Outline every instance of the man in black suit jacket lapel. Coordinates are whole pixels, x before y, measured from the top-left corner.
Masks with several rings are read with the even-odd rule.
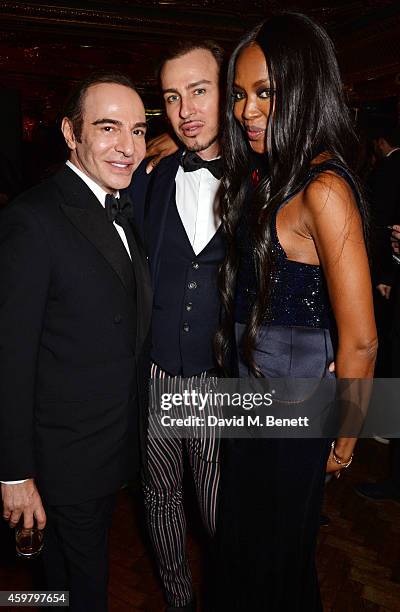
[[[67,164],[53,177],[17,198],[2,211],[0,229],[0,478],[2,482],[3,516],[13,527],[22,516],[26,528],[35,522],[42,529],[47,519],[43,556],[49,589],[70,590],[71,611],[107,610],[107,536],[116,491],[138,466],[140,417],[147,399],[147,339],[150,321],[151,293],[146,260],[134,227],[128,220],[129,206],[110,197],[129,184],[133,173],[144,156],[146,123],[143,103],[127,77],[114,74],[95,75],[83,82],[71,98],[61,127],[71,155]]]

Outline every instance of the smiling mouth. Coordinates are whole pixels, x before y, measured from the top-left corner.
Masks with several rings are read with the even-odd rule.
[[[114,168],[121,170],[130,170],[132,166],[132,163],[122,162],[116,162],[108,161],[107,163],[111,165]]]

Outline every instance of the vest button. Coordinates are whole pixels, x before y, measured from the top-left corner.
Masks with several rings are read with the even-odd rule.
[[[188,304],[187,302],[185,306],[186,310],[186,311],[190,312],[191,311],[193,306],[191,302],[188,302]]]
[[[199,270],[199,263],[195,261],[191,263],[193,264],[192,265],[193,269],[197,270],[198,268]]]
[[[184,332],[188,332],[190,331],[190,327],[188,323],[184,323],[183,326],[183,330]]]
[[[118,315],[115,315],[114,319],[114,323],[118,324],[122,322],[122,316],[120,314],[116,314]]]
[[[187,286],[188,286],[188,289],[192,290],[197,288],[197,283],[194,281],[190,281],[192,282],[189,282]]]

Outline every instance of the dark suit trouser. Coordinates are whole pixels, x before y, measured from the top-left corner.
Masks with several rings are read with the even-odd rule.
[[[45,533],[45,545],[43,551],[43,561],[48,590],[70,590],[70,610],[74,612],[107,612],[108,558],[108,536],[116,497],[115,494],[75,505],[57,506],[46,506],[47,522]]]

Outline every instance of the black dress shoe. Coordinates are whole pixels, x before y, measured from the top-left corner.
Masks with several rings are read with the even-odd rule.
[[[166,612],[196,612],[196,605],[195,600],[193,600],[186,605],[178,607],[170,606],[166,607]]]
[[[400,490],[389,480],[378,482],[379,483],[361,483],[354,487],[355,492],[362,497],[373,501],[386,500],[390,500],[400,502]]]

